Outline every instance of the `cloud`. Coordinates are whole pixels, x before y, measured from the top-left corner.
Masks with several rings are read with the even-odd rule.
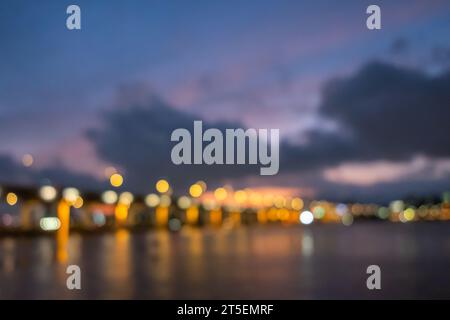
[[[364,66],[352,76],[328,81],[323,89],[321,102],[318,109],[318,117],[334,122],[337,129],[329,130],[314,129],[308,132],[302,139],[307,141],[299,145],[292,143],[292,138],[281,147],[281,165],[280,173],[291,173],[300,182],[306,172],[317,172],[309,181],[316,191],[316,195],[334,199],[355,197],[354,199],[390,199],[410,193],[426,194],[440,192],[450,187],[450,176],[445,165],[450,157],[450,127],[447,122],[450,117],[450,73],[445,73],[434,77],[418,71],[378,62],[373,62]]]
[[[319,110],[322,116],[332,119],[342,126],[343,130],[349,132],[357,147],[358,152],[350,158],[402,160],[422,154],[432,157],[443,157],[450,156],[450,127],[447,122],[450,117],[450,72],[437,77],[432,77],[418,71],[397,67],[382,63],[374,62],[365,66],[355,75],[346,79],[342,79],[329,82],[324,90],[322,103]]]
[[[330,168],[324,170],[324,176],[327,181],[331,181],[337,183],[361,186],[369,186],[380,183],[388,183],[406,179],[412,176],[433,179],[437,179],[450,174],[450,160],[432,160],[421,157],[416,157],[408,162],[399,162],[379,161],[359,163],[344,163],[338,166]]]
[[[359,165],[359,172],[364,176],[364,163],[394,163],[394,168],[408,163],[418,156],[425,156],[427,160],[450,158],[450,128],[447,123],[450,116],[450,74],[444,74],[433,77],[419,71],[378,62],[372,62],[364,66],[353,75],[343,78],[330,80],[324,87],[317,115],[324,123],[333,122],[336,127],[325,130],[320,125],[297,138],[291,136],[280,144],[280,176],[291,175],[301,177],[313,172],[315,177],[308,177],[312,187],[320,194],[333,193],[329,187],[339,185],[339,181],[324,180],[323,172],[327,170],[337,176],[348,168],[347,164]],[[103,125],[88,132],[88,137],[102,160],[116,165],[125,171],[127,188],[141,192],[152,189],[154,181],[161,177],[169,178],[177,187],[184,188],[199,179],[204,179],[215,185],[230,181],[242,181],[258,174],[258,168],[249,166],[208,166],[204,165],[178,166],[173,165],[170,158],[171,149],[174,144],[170,142],[170,133],[177,128],[192,128],[194,120],[202,120],[199,116],[170,106],[153,96],[143,99],[140,94],[138,101],[118,99],[122,103],[105,114]],[[204,121],[204,128],[243,128],[242,123]],[[373,180],[373,185],[381,182],[399,185],[399,190],[406,191],[407,185],[400,184],[408,177],[401,175],[395,179]],[[281,179],[274,178],[264,179],[266,184],[282,184]],[[345,190],[351,190],[354,186],[347,186]],[[427,192],[426,183],[422,192]],[[433,175],[436,181],[441,177]],[[346,185],[345,178],[340,184]],[[445,179],[440,185],[446,185]]]
[[[171,149],[177,143],[169,141],[172,131],[178,128],[185,128],[192,132],[194,120],[203,120],[194,114],[173,108],[154,96],[150,96],[146,99],[137,101],[118,99],[125,103],[111,110],[104,115],[104,122],[102,126],[88,131],[87,136],[95,146],[98,154],[102,160],[124,169],[126,188],[140,192],[151,191],[156,180],[163,177],[168,178],[175,187],[186,190],[186,187],[200,179],[205,179],[216,184],[231,178],[251,174],[258,174],[260,167],[246,165],[226,166],[190,165],[189,167],[174,165],[171,160]],[[234,122],[203,122],[203,130],[210,128],[217,128],[223,132],[228,128],[244,128],[241,124]]]

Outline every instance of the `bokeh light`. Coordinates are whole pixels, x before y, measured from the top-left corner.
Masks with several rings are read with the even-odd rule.
[[[15,193],[11,192],[9,192],[6,196],[6,201],[8,205],[13,206],[18,202],[18,197]]]
[[[128,206],[130,206],[133,201],[134,201],[134,197],[132,193],[128,192],[124,192],[120,194],[119,199],[119,203]]]
[[[177,202],[179,208],[183,209],[184,210],[190,207],[191,205],[191,200],[190,198],[186,196],[183,196],[179,198]]]
[[[236,202],[240,204],[244,203],[247,199],[247,193],[243,190],[239,190],[234,193],[234,198]]]
[[[194,183],[196,184],[191,185],[189,189],[189,193],[192,197],[197,198],[201,196],[204,191],[203,187],[198,183]]]
[[[159,205],[160,203],[160,197],[156,194],[153,193],[146,196],[145,201],[146,205],[150,207],[155,207]]]
[[[228,195],[227,190],[225,188],[221,187],[219,188],[218,188],[214,191],[214,195],[215,197],[218,201],[222,201],[226,199]]]
[[[108,190],[103,193],[101,197],[103,202],[106,204],[113,204],[117,202],[118,198],[118,196],[116,192],[111,190]]]
[[[34,159],[32,155],[30,154],[25,154],[22,158],[22,164],[26,167],[31,167],[33,165],[34,161]]]
[[[57,191],[53,186],[47,185],[46,186],[42,186],[39,191],[39,195],[43,201],[49,202],[54,201],[57,195]]]
[[[42,230],[47,231],[55,231],[59,229],[61,225],[61,224],[60,220],[56,217],[45,217],[40,219],[40,226]]]
[[[123,182],[123,176],[118,173],[113,173],[110,178],[110,182],[113,187],[118,187],[122,186]]]
[[[167,180],[162,179],[158,181],[157,180],[156,186],[156,190],[160,193],[165,193],[169,191],[170,186]]]
[[[73,207],[77,209],[79,209],[83,206],[84,202],[83,198],[80,196],[78,196],[73,204]]]
[[[302,199],[300,198],[294,198],[293,200],[292,198],[291,205],[292,209],[298,211],[302,209],[304,205],[304,203]]]
[[[63,190],[63,196],[64,200],[71,204],[75,203],[80,194],[78,190],[75,188],[67,188]]]
[[[314,215],[309,211],[303,211],[300,215],[300,222],[305,225],[308,225],[312,223],[314,219]]]

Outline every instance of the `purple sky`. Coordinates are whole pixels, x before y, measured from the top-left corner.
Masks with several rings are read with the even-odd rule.
[[[144,104],[148,96],[155,96],[177,111],[191,113],[208,122],[229,121],[256,128],[280,128],[283,139],[293,145],[302,146],[312,143],[307,137],[311,131],[344,133],[345,129],[333,116],[326,117],[322,111],[325,85],[335,78],[351,78],[373,60],[408,70],[419,70],[426,77],[438,77],[447,71],[450,63],[450,1],[376,1],[382,8],[382,30],[370,32],[365,26],[365,8],[374,1],[131,1],[75,1],[82,8],[82,31],[65,30],[65,8],[74,1],[19,1],[5,0],[0,5],[0,154],[20,160],[24,153],[32,153],[35,159],[35,170],[56,167],[101,178],[105,166],[114,165],[126,171],[130,169],[99,151],[100,147],[85,134],[89,130],[99,130],[105,126],[105,114],[137,103]],[[450,156],[419,150],[401,158],[384,154],[362,159],[350,157],[307,171],[296,168],[265,179],[250,175],[242,178],[214,178],[219,182],[227,181],[237,185],[279,185],[313,189],[316,194],[328,196],[339,186],[343,196],[366,191],[385,196],[381,189],[393,194],[438,192],[449,186]],[[424,171],[433,173],[433,179],[423,177]]]

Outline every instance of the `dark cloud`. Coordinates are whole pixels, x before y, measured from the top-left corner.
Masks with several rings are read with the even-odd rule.
[[[314,169],[319,169],[338,164],[352,158],[358,153],[357,144],[354,138],[338,135],[340,134],[332,134],[318,130],[314,130],[306,134],[307,143],[303,145],[297,145],[290,142],[282,142],[280,149],[280,173],[284,173],[294,171],[304,171]]]
[[[367,65],[354,75],[347,78],[331,80],[324,87],[319,113],[321,117],[335,122],[340,127],[336,132],[318,131],[318,130],[307,132],[307,144],[300,146],[284,143],[281,149],[281,172],[285,170],[307,170],[327,167],[350,161],[365,161],[382,160],[401,161],[408,160],[417,155],[425,155],[429,157],[450,157],[450,127],[447,122],[450,117],[450,74],[445,74],[434,78],[420,72],[375,62]]]
[[[192,132],[194,121],[203,119],[190,113],[174,109],[155,97],[151,97],[144,101],[141,99],[136,103],[128,101],[126,105],[119,106],[108,112],[104,117],[104,123],[101,128],[93,129],[87,133],[88,137],[95,145],[99,156],[103,159],[118,166],[125,171],[127,187],[131,190],[142,192],[152,189],[155,180],[163,177],[169,179],[176,187],[186,189],[187,186],[200,179],[206,179],[214,184],[235,177],[248,174],[258,174],[258,167],[245,165],[227,166],[192,165],[188,167],[184,165],[178,166],[173,164],[171,160],[171,151],[176,142],[171,142],[170,138],[172,131],[178,128],[184,128],[189,130],[193,136]],[[209,128],[216,128],[224,132],[226,128],[244,128],[240,123],[217,122],[215,123],[203,121],[203,131]]]
[[[432,157],[445,157],[450,156],[450,127],[447,122],[450,117],[450,73],[436,77],[432,77],[420,72],[375,62],[365,66],[355,75],[346,79],[335,80],[327,84],[324,90],[320,112],[322,116],[332,119],[340,124],[344,130],[349,132],[356,145],[356,152],[347,160],[358,159],[377,159],[400,160],[408,159],[417,154],[422,154]]]

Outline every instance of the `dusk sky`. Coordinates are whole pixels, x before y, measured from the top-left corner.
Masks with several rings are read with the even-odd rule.
[[[384,201],[407,195],[439,195],[450,187],[450,1],[277,1],[273,0],[225,1],[37,1],[8,0],[0,2],[0,183],[37,184],[46,179],[59,184],[96,188],[104,183],[104,168],[114,166],[125,174],[125,188],[144,193],[159,177],[166,177],[182,188],[202,178],[213,186],[228,183],[236,187],[273,187],[294,188],[303,196],[369,201]],[[279,128],[282,139],[279,175],[260,178],[257,168],[201,167],[173,168],[170,162],[170,131],[181,126],[191,127],[194,119],[203,120],[210,127]],[[66,30],[66,8],[70,3],[81,6],[82,31]],[[366,29],[366,6],[377,3],[382,9],[382,30]],[[33,154],[34,167],[24,169],[21,161],[23,154]]]

